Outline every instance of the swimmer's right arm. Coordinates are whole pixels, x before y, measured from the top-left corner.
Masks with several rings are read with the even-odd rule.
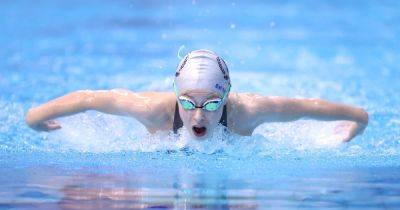
[[[152,104],[157,104],[151,94],[147,93],[136,93],[126,90],[115,89],[117,90],[106,90],[92,91],[88,90],[82,91],[76,91],[50,101],[37,107],[29,109],[25,119],[26,123],[33,129],[41,131],[49,131],[61,128],[61,126],[52,119],[67,116],[90,110],[94,110],[109,114],[128,116],[134,117],[147,127],[151,126],[151,120],[149,120],[156,111],[157,106],[149,106],[149,101],[152,101]]]

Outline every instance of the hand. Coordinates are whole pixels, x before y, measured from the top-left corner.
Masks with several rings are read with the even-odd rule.
[[[38,131],[46,131],[46,132],[54,130],[61,129],[61,127],[58,122],[57,122],[53,120],[50,120],[43,122],[33,126],[31,126],[32,128]]]
[[[364,124],[352,121],[345,121],[336,126],[334,130],[335,134],[343,134],[344,132],[344,138],[341,140],[344,142],[348,142],[356,136],[356,135],[361,134],[362,134],[365,129],[366,125]]]

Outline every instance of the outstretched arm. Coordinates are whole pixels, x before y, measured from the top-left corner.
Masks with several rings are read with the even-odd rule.
[[[94,91],[87,90],[83,91],[77,91],[55,99],[37,107],[29,109],[25,119],[27,124],[32,128],[38,130],[48,131],[62,128],[59,124],[52,120],[56,118],[71,115],[89,110],[96,110],[105,113],[119,115],[130,116],[135,118],[145,125],[149,129],[156,127],[155,123],[160,122],[153,119],[160,115],[160,109],[164,107],[160,98],[159,93],[136,93],[126,90],[104,90]]]
[[[282,97],[253,96],[254,101],[252,109],[255,111],[251,112],[254,116],[258,125],[264,122],[284,122],[296,120],[302,118],[309,118],[328,121],[341,120],[350,121],[347,125],[349,128],[349,132],[343,141],[349,141],[358,134],[363,132],[368,123],[368,114],[364,109],[347,105],[335,103],[320,99],[294,99]]]

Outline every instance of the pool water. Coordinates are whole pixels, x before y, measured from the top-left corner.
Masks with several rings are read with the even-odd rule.
[[[0,4],[0,131],[0,209],[268,209],[400,209],[400,36],[400,4],[396,1],[310,1],[304,0],[292,2],[236,1],[49,1],[6,1]],[[59,119],[62,129],[51,133],[38,133],[28,128],[24,122],[24,116],[28,108],[75,90],[125,88],[134,91],[172,91],[172,79],[180,58],[190,51],[199,48],[211,49],[220,54],[229,65],[234,92],[253,92],[265,95],[319,98],[364,107],[370,115],[370,123],[364,134],[345,144],[340,143],[342,134],[333,132],[339,122],[321,122],[305,119],[289,123],[273,123],[260,125],[251,137],[243,137],[217,129],[211,138],[204,142],[197,142],[189,138],[184,128],[179,136],[161,132],[149,135],[143,126],[133,119],[108,115],[92,111]]]

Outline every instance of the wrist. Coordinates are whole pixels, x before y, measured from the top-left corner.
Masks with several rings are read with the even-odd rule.
[[[357,122],[358,126],[357,130],[357,134],[363,133],[368,124],[369,118],[368,113],[363,109],[361,109],[359,113],[359,116],[356,122]]]
[[[30,108],[26,114],[25,119],[26,124],[30,127],[32,128],[35,127],[36,123],[37,124],[35,119],[34,118],[34,113],[35,113],[32,107],[31,110]]]
[[[25,117],[25,121],[28,126],[32,128],[33,128],[37,127],[40,122],[42,121],[39,116],[37,108],[33,108],[29,109]]]
[[[358,122],[364,126],[365,128],[368,125],[369,117],[368,113],[363,109],[361,109],[360,112],[360,116]]]

